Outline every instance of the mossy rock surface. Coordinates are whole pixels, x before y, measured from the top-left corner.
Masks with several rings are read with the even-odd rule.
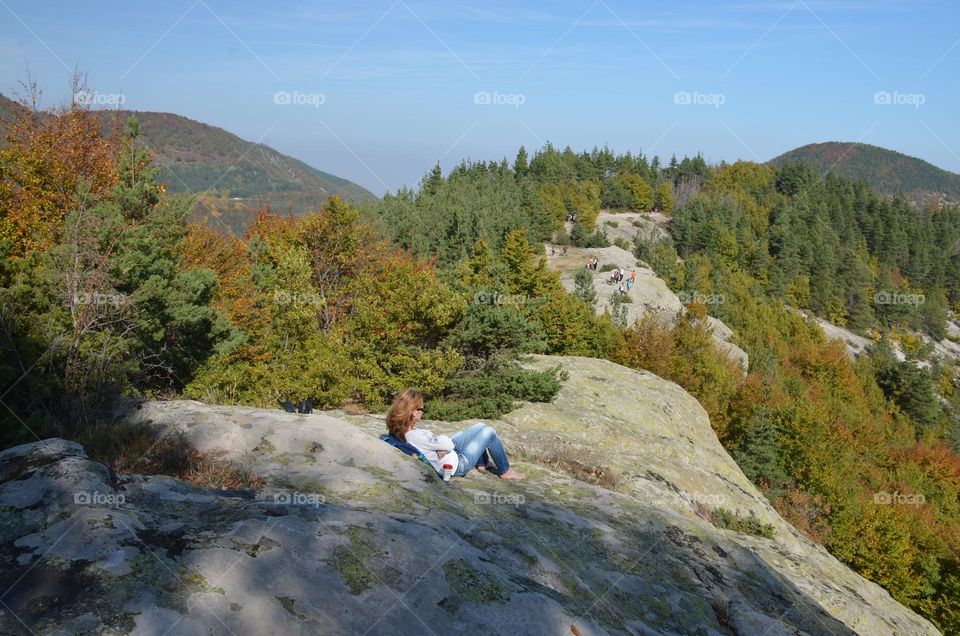
[[[524,363],[534,369],[560,364],[569,376],[552,404],[525,404],[491,424],[528,480],[509,483],[475,471],[446,485],[428,467],[376,439],[384,429],[383,415],[351,415],[339,410],[307,415],[179,401],[146,403],[129,417],[183,433],[195,448],[241,463],[265,481],[255,497],[197,487],[169,477],[117,474],[89,458],[78,444],[53,438],[0,452],[0,588],[6,590],[0,621],[1,634],[377,634],[472,633],[507,634],[708,634],[936,634],[932,626],[801,536],[778,516],[720,445],[701,406],[678,386],[648,373],[589,358],[533,356]],[[424,427],[448,434],[473,423],[423,422]],[[727,510],[713,521],[703,508]]]

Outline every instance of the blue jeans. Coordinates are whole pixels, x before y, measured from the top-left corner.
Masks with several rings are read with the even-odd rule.
[[[460,459],[456,476],[463,476],[473,468],[487,464],[487,452],[496,465],[496,473],[501,474],[509,471],[509,461],[500,438],[493,428],[483,423],[479,423],[465,430],[459,432],[451,436]]]

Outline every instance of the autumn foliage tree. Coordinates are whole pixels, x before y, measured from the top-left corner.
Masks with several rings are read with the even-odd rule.
[[[113,126],[118,133],[110,137],[103,137],[97,113],[75,99],[49,111],[39,110],[40,90],[33,82],[23,85],[26,93],[14,120],[6,125],[5,143],[0,151],[0,238],[11,241],[12,255],[21,256],[31,249],[44,249],[58,242],[62,234],[67,211],[71,209],[81,184],[85,184],[86,196],[98,199],[110,193],[118,179],[117,163],[122,126]],[[70,86],[71,96],[87,89],[82,77],[75,75]]]
[[[49,190],[34,190],[49,213],[16,217],[24,231],[1,241],[6,257],[0,283],[0,319],[4,336],[0,377],[20,377],[11,387],[8,403],[15,404],[12,438],[34,429],[16,424],[31,421],[48,434],[76,435],[98,423],[119,395],[168,395],[183,388],[194,368],[232,336],[232,327],[208,304],[217,282],[214,272],[202,268],[182,268],[179,256],[186,232],[189,200],[165,198],[149,154],[137,145],[138,124],[131,118],[113,159],[109,191],[78,176],[71,193],[60,173],[66,164],[55,161],[34,164],[40,184],[59,184]],[[44,130],[62,130],[86,119],[69,110],[45,115],[58,123],[44,124]],[[36,147],[17,146],[2,163],[5,174],[16,173],[16,162]],[[104,148],[97,129],[85,132],[91,147]],[[43,242],[29,238],[43,234]]]

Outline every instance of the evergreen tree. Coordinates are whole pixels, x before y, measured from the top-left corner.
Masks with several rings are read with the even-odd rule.
[[[431,170],[429,174],[425,177],[421,184],[421,191],[424,195],[433,196],[438,193],[444,182],[442,170],[438,161]]]
[[[525,147],[521,145],[516,156],[513,166],[513,170],[518,180],[526,176],[529,170],[528,159],[528,155]]]
[[[654,207],[660,210],[661,213],[668,215],[673,213],[674,199],[671,184],[667,181],[661,181],[656,188],[654,196]]]
[[[582,300],[592,309],[595,307],[597,296],[593,281],[593,276],[588,269],[584,268],[578,271],[575,278],[575,294]]]

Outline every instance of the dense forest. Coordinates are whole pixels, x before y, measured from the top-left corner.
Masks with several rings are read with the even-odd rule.
[[[788,522],[948,633],[960,630],[960,397],[955,363],[933,358],[924,338],[943,339],[951,313],[960,312],[960,211],[952,206],[918,208],[838,176],[822,177],[797,163],[775,168],[745,162],[709,167],[701,157],[661,160],[602,148],[580,153],[547,145],[531,155],[522,147],[513,161],[462,163],[445,176],[437,166],[418,185],[356,208],[335,198],[313,213],[297,218],[264,210],[240,237],[188,222],[191,199],[168,192],[139,137],[136,118],[104,138],[95,114],[74,103],[45,117],[28,111],[12,127],[0,155],[0,333],[3,446],[57,434],[97,446],[118,433],[111,423],[117,397],[191,397],[218,403],[276,406],[278,400],[312,400],[317,407],[383,409],[397,389],[414,384],[427,393],[428,418],[498,417],[520,400],[549,401],[562,381],[559,370],[535,373],[520,366],[523,353],[536,352],[601,357],[674,380],[700,400],[725,446]],[[696,302],[671,326],[648,318],[625,328],[584,301],[590,290],[568,295],[545,263],[543,243],[604,246],[608,240],[596,220],[601,209],[651,211],[669,215],[671,239],[627,245],[676,291],[723,295],[709,310],[733,328],[752,362],[746,377],[715,349],[701,318],[709,308]],[[868,336],[876,344],[855,362],[799,310],[809,311]]]

